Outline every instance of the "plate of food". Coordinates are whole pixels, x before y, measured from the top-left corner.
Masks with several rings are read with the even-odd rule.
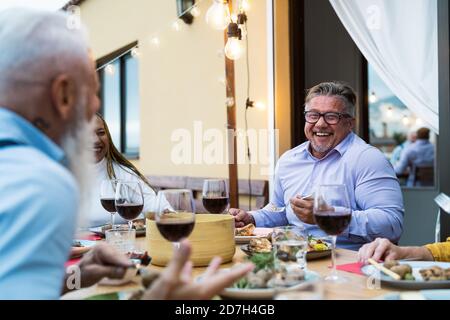
[[[146,234],[146,230],[145,219],[137,219],[133,221],[133,227],[136,231],[136,237],[144,237]],[[107,224],[107,225],[89,228],[89,231],[100,236],[104,238],[105,237],[105,233],[106,231],[111,229],[111,224]],[[121,227],[125,227],[128,225],[116,225]]]
[[[429,289],[441,289],[450,288],[450,263],[446,262],[424,261],[389,261],[384,263],[384,267],[399,275],[401,279],[397,280],[379,271],[372,265],[367,265],[361,268],[361,270],[365,275],[374,277],[380,279],[382,284],[404,289],[414,290]]]
[[[310,236],[308,238],[308,245],[307,260],[312,260],[331,256],[331,245],[322,239],[317,238]],[[270,241],[266,238],[258,238],[254,239],[251,239],[248,244],[240,246],[241,250],[249,256],[255,253],[266,253],[272,251],[272,245]]]
[[[311,281],[315,281],[320,278],[319,274],[308,270],[305,271],[300,269],[292,270],[284,276],[274,275],[273,255],[270,253],[255,253],[248,259],[255,264],[255,269],[237,282],[232,286],[225,289],[219,296],[230,299],[272,299],[277,293],[294,290],[302,286],[306,283]],[[223,269],[225,272],[230,269]]]
[[[250,224],[242,228],[236,228],[235,231],[235,240],[237,244],[242,244],[249,243],[250,239],[265,238],[269,238],[274,229],[270,228],[257,228],[252,224]]]

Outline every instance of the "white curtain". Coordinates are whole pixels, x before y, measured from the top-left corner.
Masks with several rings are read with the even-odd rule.
[[[343,24],[362,53],[382,80],[403,103],[429,126],[435,133],[439,133],[438,106],[438,55],[437,32],[437,0],[330,0],[332,6]]]

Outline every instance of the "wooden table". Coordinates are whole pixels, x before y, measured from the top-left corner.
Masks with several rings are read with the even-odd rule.
[[[338,271],[339,274],[344,276],[348,279],[347,283],[336,285],[325,285],[325,299],[350,299],[354,300],[361,299],[371,299],[390,292],[399,291],[387,288],[375,289],[369,289],[367,284],[368,278],[364,276],[352,273],[342,271]],[[93,295],[110,293],[119,291],[139,289],[138,278],[135,282],[120,286],[107,286],[97,285],[69,293],[62,297],[62,299],[83,299]],[[330,271],[331,261],[329,257],[323,259],[308,261],[308,269],[316,272],[322,276],[326,276]],[[357,261],[357,252],[343,249],[337,249],[337,264],[353,263]],[[232,262],[222,265],[223,268],[228,268],[235,264],[244,260],[245,255],[237,244],[235,255]],[[137,248],[145,250],[147,247],[146,238],[138,238],[136,241]],[[198,267],[193,270],[194,277],[205,271],[206,267]],[[150,265],[149,268],[158,270],[162,270],[162,267]]]

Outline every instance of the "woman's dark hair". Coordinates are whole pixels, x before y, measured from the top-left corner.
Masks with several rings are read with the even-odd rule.
[[[96,113],[97,117],[102,121],[109,143],[109,148],[106,153],[105,157],[108,177],[111,179],[116,179],[116,177],[113,165],[114,162],[129,169],[145,183],[151,188],[153,189],[148,180],[144,175],[140,173],[138,169],[118,151],[113,142],[111,136],[108,126],[106,122],[102,116],[98,113]]]

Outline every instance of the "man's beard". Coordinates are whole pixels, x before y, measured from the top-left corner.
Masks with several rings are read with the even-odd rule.
[[[312,149],[316,152],[322,154],[327,153],[332,149],[332,145],[318,145],[312,142],[310,144]]]
[[[62,147],[65,153],[68,163],[68,167],[74,176],[78,184],[80,197],[77,218],[77,227],[87,227],[87,216],[89,209],[89,190],[91,189],[93,173],[92,171],[93,167],[92,164],[95,162],[93,152],[91,147],[93,144],[93,138],[94,116],[92,122],[87,122],[85,119],[85,105],[86,107],[85,99],[80,99],[83,100],[77,107],[76,121],[71,128],[69,128],[63,138]]]

